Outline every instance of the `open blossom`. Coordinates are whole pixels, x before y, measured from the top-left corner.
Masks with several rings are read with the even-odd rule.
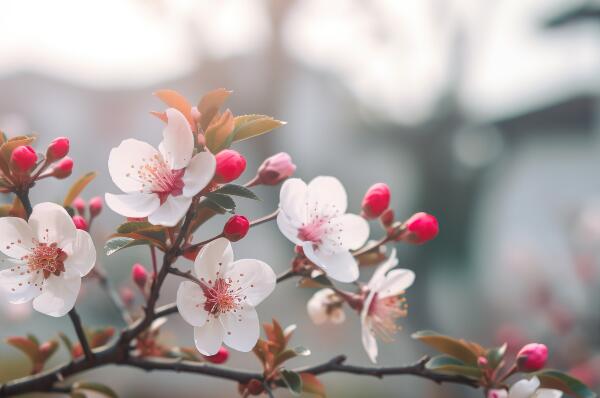
[[[393,335],[400,329],[395,320],[405,317],[407,313],[406,304],[404,296],[405,290],[413,284],[415,277],[414,272],[406,269],[393,269],[398,263],[394,249],[389,258],[377,268],[367,286],[368,292],[361,311],[362,341],[364,348],[372,362],[375,364],[378,352],[376,337],[388,342],[393,340]]]
[[[177,307],[183,318],[194,327],[195,345],[202,355],[216,355],[222,343],[238,351],[247,352],[254,347],[259,337],[259,321],[255,307],[275,289],[276,277],[272,269],[262,261],[251,259],[234,260],[230,242],[224,238],[220,238],[204,246],[194,261],[193,275],[200,281],[201,285],[191,281],[186,281],[180,284],[177,294]]]
[[[215,170],[215,157],[209,152],[201,152],[192,157],[194,149],[194,137],[189,124],[184,115],[176,109],[171,108],[166,111],[167,125],[163,131],[163,139],[157,150],[147,143],[133,139],[124,140],[118,147],[111,150],[108,163],[110,175],[114,182],[125,194],[116,195],[107,193],[105,198],[108,206],[114,211],[126,217],[142,218],[147,216],[149,222],[156,225],[173,226],[179,222],[188,209],[192,201],[192,197],[202,190],[212,180]]]
[[[553,389],[539,388],[540,382],[537,377],[534,377],[530,380],[520,380],[513,385],[508,392],[505,390],[493,390],[488,393],[488,398],[559,398],[564,395],[561,391]]]
[[[317,291],[307,303],[307,310],[311,319],[316,325],[320,325],[329,322],[333,324],[338,324],[343,323],[346,317],[343,308],[343,302],[335,292],[332,289],[326,288]]]
[[[362,217],[352,214],[346,214],[347,204],[347,197],[345,189],[337,178],[320,176],[314,179],[308,184],[297,178],[287,180],[281,188],[279,210],[277,221],[280,230],[290,241],[302,247],[307,258],[325,271],[332,278],[342,282],[353,282],[358,278],[359,274],[358,264],[350,251],[359,248],[364,245],[369,235],[369,225]]]
[[[9,268],[0,272],[0,285],[6,292],[10,303],[23,303],[32,300],[34,309],[45,314],[57,317],[64,315],[73,308],[81,285],[81,280],[94,266],[96,259],[96,252],[90,235],[85,231],[77,229],[67,211],[57,204],[46,202],[35,206],[28,222],[20,218],[12,217],[0,218],[0,249],[8,258],[2,261],[11,264]]]

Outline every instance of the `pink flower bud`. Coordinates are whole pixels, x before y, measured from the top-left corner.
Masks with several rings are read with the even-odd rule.
[[[362,204],[363,216],[367,218],[377,218],[389,207],[391,195],[389,188],[385,183],[378,183],[371,186],[367,191],[363,199]]]
[[[395,214],[393,210],[394,209],[389,208],[383,212],[379,218],[381,223],[384,227],[388,227],[392,225],[395,219]]]
[[[548,356],[548,348],[543,344],[531,343],[524,346],[517,355],[517,365],[519,370],[523,372],[534,372],[543,369],[546,363]]]
[[[83,215],[85,211],[86,206],[86,202],[80,197],[78,197],[73,201],[72,206],[80,215]]]
[[[135,296],[133,291],[128,287],[125,286],[120,289],[120,296],[123,303],[126,307],[128,307],[132,305],[134,301]]]
[[[88,229],[88,224],[84,217],[83,217],[79,215],[76,215],[72,217],[73,223],[74,223],[76,228],[82,230],[87,231]]]
[[[489,363],[486,357],[482,356],[479,356],[477,360],[478,367],[482,368],[486,368],[487,367]]]
[[[246,217],[239,215],[234,215],[227,221],[224,227],[223,232],[223,236],[229,240],[233,242],[238,241],[244,237],[245,237],[250,227],[248,219]]]
[[[52,173],[53,176],[59,179],[63,179],[68,177],[71,175],[73,167],[73,161],[70,157],[65,157],[55,164]]]
[[[10,159],[13,170],[20,172],[27,172],[31,170],[36,164],[38,159],[37,155],[35,151],[30,145],[26,145],[16,147],[11,154],[11,159]]]
[[[204,356],[205,359],[210,362],[216,364],[221,364],[225,363],[228,359],[229,355],[229,351],[224,347],[220,347],[219,351],[215,354],[211,356]]]
[[[133,265],[132,270],[132,279],[137,286],[143,291],[145,288],[146,283],[148,279],[148,273],[144,266],[138,263],[137,263]]]
[[[410,243],[420,244],[428,241],[436,237],[439,231],[439,227],[437,219],[433,216],[423,212],[419,212],[410,217],[406,222],[406,233],[401,235],[401,238],[406,238]]]
[[[487,395],[487,398],[506,398],[508,397],[508,393],[506,390],[496,389],[494,390],[490,390]]]
[[[89,204],[89,209],[91,217],[95,217],[99,215],[102,210],[103,206],[103,202],[101,197],[94,197],[90,199]]]
[[[227,183],[235,180],[242,174],[246,167],[246,161],[244,157],[235,150],[226,149],[220,152],[216,155],[216,163],[215,180],[219,183]]]
[[[296,169],[296,167],[293,163],[290,155],[284,152],[280,152],[266,159],[261,165],[258,170],[258,183],[265,185],[275,185],[289,177],[292,176]]]
[[[46,152],[46,156],[47,160],[51,162],[63,158],[68,154],[70,146],[69,139],[65,137],[61,137],[54,139],[48,147]]]

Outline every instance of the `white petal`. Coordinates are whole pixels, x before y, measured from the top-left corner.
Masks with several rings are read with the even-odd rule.
[[[381,263],[373,274],[367,286],[368,289],[371,290],[380,285],[384,281],[386,273],[397,265],[398,261],[396,253],[396,249],[394,248],[391,253],[389,257],[382,263]]]
[[[204,309],[205,296],[201,288],[195,283],[191,281],[184,281],[179,286],[177,293],[177,299],[176,301],[178,310],[184,320],[193,326],[198,327],[202,326],[205,324],[209,314]]]
[[[215,355],[218,351],[223,341],[223,327],[218,319],[211,316],[203,326],[199,327],[194,327],[194,338],[196,347],[201,354],[206,355]]]
[[[183,193],[184,196],[191,197],[195,195],[208,185],[213,178],[216,166],[216,160],[213,154],[207,151],[203,151],[194,156],[187,167],[184,174],[183,179],[184,184]]]
[[[306,257],[326,272],[329,277],[338,281],[348,283],[353,282],[358,279],[359,273],[359,268],[357,263],[352,254],[347,251],[344,251],[331,254],[325,253],[321,251],[315,251],[311,242],[305,242],[302,246]]]
[[[0,251],[10,257],[19,259],[28,254],[33,246],[33,240],[34,236],[29,226],[25,220],[15,217],[4,217],[0,219]]]
[[[283,211],[280,211],[277,216],[277,224],[282,234],[292,242],[297,245],[302,244],[303,241],[298,238],[298,229],[297,225],[301,225],[301,222],[294,222],[288,214]]]
[[[24,303],[29,301],[41,293],[40,287],[41,287],[43,280],[43,275],[35,273],[34,274],[28,273],[28,269],[27,265],[19,265],[15,264],[10,268],[0,272],[0,287],[7,296],[10,303],[17,304]]]
[[[337,178],[324,176],[320,176],[313,179],[308,186],[308,192],[309,206],[311,206],[318,202],[318,207],[322,209],[326,207],[331,211],[335,211],[340,215],[345,214],[347,207],[347,194],[342,184]]]
[[[289,217],[291,221],[301,224],[307,221],[307,201],[308,189],[306,183],[297,178],[292,178],[285,181],[282,186],[280,192],[280,201],[279,206],[281,210]]]
[[[175,226],[183,217],[191,205],[192,199],[182,195],[175,197],[170,195],[162,205],[148,216],[148,221],[154,225],[160,225],[170,227]]]
[[[378,352],[378,348],[376,339],[372,333],[368,321],[361,324],[361,338],[363,346],[370,360],[374,363],[376,363]]]
[[[234,349],[243,352],[249,352],[255,346],[260,334],[260,327],[257,313],[253,306],[245,305],[234,313],[230,312],[225,314],[220,317],[224,330],[223,339],[225,344]]]
[[[74,307],[81,285],[81,278],[77,272],[67,272],[57,276],[52,275],[46,281],[41,294],[34,299],[33,304],[33,308],[38,311],[47,315],[55,317],[60,317],[66,314]]]
[[[345,311],[341,308],[334,308],[329,315],[329,320],[330,320],[332,324],[341,324],[345,321],[346,317]]]
[[[334,221],[341,230],[340,234],[343,247],[351,250],[355,250],[363,246],[369,237],[369,226],[366,220],[359,216],[354,214],[347,214],[337,217]]]
[[[67,256],[65,263],[66,269],[76,269],[82,277],[88,274],[94,266],[96,261],[96,250],[90,234],[88,232],[81,230],[76,230],[76,237],[71,243],[70,247],[66,248]]]
[[[173,108],[166,109],[167,124],[163,131],[163,140],[159,147],[163,157],[172,170],[177,170],[185,168],[191,160],[194,147],[194,137],[190,126],[184,115],[179,111]]]
[[[563,396],[563,392],[559,390],[549,389],[538,389],[536,393],[535,398],[560,398]]]
[[[225,272],[225,276],[232,279],[234,284],[242,289],[248,303],[253,306],[256,306],[272,293],[276,284],[276,276],[271,267],[262,261],[251,259],[242,259],[232,263],[230,268]]]
[[[29,219],[28,223],[34,235],[40,242],[53,243],[57,243],[62,247],[59,243],[66,242],[71,242],[76,236],[76,229],[71,217],[63,207],[54,203],[48,202],[44,202],[35,206]]]
[[[307,311],[309,316],[314,324],[319,325],[326,323],[328,320],[328,316],[324,302],[321,292],[324,290],[332,290],[330,289],[322,289],[315,293],[307,303]]]
[[[109,208],[110,208],[115,212],[125,217],[143,218],[148,216],[160,206],[160,201],[158,195],[151,193],[133,193],[114,195],[116,194],[105,193],[105,200]]]
[[[413,271],[406,269],[396,269],[389,272],[386,276],[383,282],[376,288],[379,293],[381,298],[398,295],[405,291],[409,287],[413,284],[415,279],[415,275]]]
[[[212,280],[216,279],[217,273],[220,275],[224,275],[233,261],[233,252],[230,242],[225,238],[219,238],[203,247],[196,258],[194,264],[194,273],[199,279]]]
[[[148,161],[156,156],[160,156],[160,153],[152,146],[145,142],[134,139],[126,139],[117,147],[112,149],[109,156],[108,165],[109,173],[113,181],[121,191],[128,193],[139,192],[144,189],[143,182],[137,178],[137,172],[139,168],[148,163]]]
[[[512,385],[509,391],[509,398],[531,398],[541,383],[537,377],[533,377],[530,381],[525,379],[519,381]]]

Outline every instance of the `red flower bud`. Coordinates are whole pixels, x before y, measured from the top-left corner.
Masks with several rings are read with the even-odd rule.
[[[52,141],[48,147],[46,153],[46,157],[48,161],[52,162],[63,158],[68,154],[70,145],[69,143],[69,139],[65,137],[59,137]]]
[[[246,167],[246,161],[244,157],[235,150],[226,149],[220,152],[216,155],[216,163],[215,180],[219,183],[228,183],[238,178],[242,174]]]
[[[224,227],[223,232],[224,237],[233,242],[238,241],[246,236],[250,226],[248,219],[246,217],[238,215],[234,215],[227,221]]]
[[[138,263],[137,263],[133,265],[132,270],[132,279],[137,286],[143,291],[145,288],[146,283],[148,279],[148,273],[144,266]]]
[[[290,155],[284,152],[280,152],[266,159],[261,165],[258,170],[258,179],[257,183],[267,185],[275,185],[289,177],[292,176],[296,169],[296,167],[293,163]]]
[[[525,372],[534,372],[543,369],[546,363],[548,356],[548,349],[544,344],[532,343],[524,346],[517,355],[517,366],[520,371]]]
[[[224,347],[220,347],[219,351],[215,354],[211,356],[204,356],[205,359],[210,362],[216,364],[221,364],[225,363],[228,359],[229,355],[229,351]]]
[[[489,363],[486,357],[482,356],[479,356],[477,360],[478,367],[481,368],[485,368],[487,367]]]
[[[385,183],[378,183],[371,186],[367,191],[363,199],[362,204],[363,216],[367,218],[377,218],[389,207],[391,195],[389,188]]]
[[[37,155],[35,151],[32,147],[28,145],[19,146],[12,151],[10,160],[13,170],[20,172],[27,172],[31,170],[36,164],[38,159]]]
[[[73,167],[73,161],[70,157],[65,157],[57,163],[56,163],[52,171],[53,176],[59,179],[63,179],[68,177],[71,175]]]
[[[85,218],[79,215],[76,215],[72,217],[73,223],[74,223],[76,228],[82,230],[87,231],[88,229],[88,224]]]
[[[419,212],[410,217],[405,223],[406,227],[405,233],[400,235],[400,238],[416,244],[420,244],[428,241],[436,237],[439,231],[439,227],[437,219],[433,216],[423,212]]]
[[[89,204],[89,209],[91,217],[95,217],[101,213],[103,206],[103,202],[101,197],[94,197],[90,199]]]
[[[83,215],[85,211],[86,206],[86,202],[80,197],[77,197],[72,203],[72,207],[81,215]]]

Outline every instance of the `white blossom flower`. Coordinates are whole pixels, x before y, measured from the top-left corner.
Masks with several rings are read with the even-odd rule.
[[[0,218],[0,251],[7,256],[3,261],[11,267],[0,272],[0,284],[11,303],[19,304],[33,300],[33,309],[54,317],[63,316],[73,308],[81,285],[81,280],[94,266],[96,259],[96,252],[90,235],[85,231],[76,229],[72,220],[66,210],[57,204],[46,202],[35,206],[28,222],[20,218],[12,217]]]
[[[344,322],[346,317],[343,308],[342,309],[343,302],[333,290],[329,288],[325,288],[316,292],[307,303],[307,310],[311,319],[316,325],[320,325],[329,322],[333,324],[340,324]]]
[[[230,242],[224,238],[220,238],[203,247],[194,262],[193,275],[200,281],[201,285],[191,281],[185,281],[179,285],[177,296],[177,307],[184,320],[194,327],[195,346],[204,355],[215,355],[223,343],[239,351],[248,352],[254,347],[259,337],[259,322],[255,307],[275,289],[276,277],[271,267],[262,261],[251,259],[234,260]]]
[[[369,235],[369,227],[367,222],[358,215],[350,214],[345,214],[347,207],[347,197],[345,189],[337,178],[320,176],[312,180],[308,185],[301,180],[296,178],[287,180],[281,188],[279,205],[280,211],[277,218],[279,229],[291,242],[301,246],[307,258],[325,271],[332,278],[341,282],[353,282],[358,278],[359,274],[358,264],[350,251],[357,249],[364,245]]]
[[[372,362],[376,362],[378,351],[376,336],[387,342],[392,341],[394,334],[400,329],[395,320],[401,317],[405,317],[407,313],[406,302],[404,296],[405,290],[413,284],[416,275],[410,269],[393,269],[398,263],[396,256],[396,250],[393,250],[389,258],[377,268],[367,286],[368,292],[361,311],[362,341],[364,348]]]
[[[536,377],[529,380],[524,379],[513,384],[508,392],[505,390],[493,390],[488,393],[488,398],[560,398],[564,395],[560,390],[540,388],[540,380]]]
[[[126,217],[142,218],[147,216],[149,222],[156,225],[175,226],[185,214],[192,201],[192,197],[208,185],[214,175],[216,164],[215,158],[210,152],[204,151],[192,157],[194,149],[194,136],[190,126],[184,115],[176,109],[170,108],[166,110],[167,124],[163,131],[163,139],[157,150],[148,143],[134,139],[124,140],[118,147],[111,150],[108,162],[109,172],[113,181],[125,194],[106,194],[106,203],[113,211]]]

